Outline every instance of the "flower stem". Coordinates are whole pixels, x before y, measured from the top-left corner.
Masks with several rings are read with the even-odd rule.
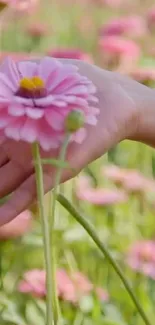
[[[58,167],[55,176],[54,188],[52,194],[51,192],[52,198],[52,207],[50,215],[51,215],[51,246],[52,266],[52,281],[53,295],[52,299],[53,305],[54,321],[54,325],[58,325],[60,320],[60,313],[58,299],[56,281],[56,255],[55,238],[54,234],[55,234],[54,230],[55,222],[55,215],[56,201],[58,189],[59,184],[60,184],[62,172],[62,167]],[[59,160],[59,162],[64,162],[67,148],[69,142],[70,134],[67,134],[63,143],[62,147],[60,151]],[[50,202],[51,204],[51,200],[50,198]]]
[[[143,309],[137,299],[131,287],[120,268],[111,255],[108,251],[107,249],[99,238],[92,224],[77,211],[71,204],[63,195],[59,194],[57,197],[57,199],[62,206],[69,211],[72,216],[81,224],[101,251],[107,259],[110,264],[111,264],[113,268],[120,278],[132,300],[145,324],[147,325],[151,325],[151,323],[148,319]]]
[[[46,305],[46,325],[53,325],[53,321],[52,302],[52,289],[51,272],[52,274],[51,267],[52,263],[51,262],[50,241],[50,230],[49,225],[48,218],[45,214],[44,207],[44,197],[43,178],[43,174],[41,160],[39,148],[39,144],[35,143],[32,148],[33,150],[33,154],[35,165],[36,182],[38,199],[39,203],[39,211],[42,224],[43,243],[44,247],[45,269],[46,267],[46,292],[47,296]]]

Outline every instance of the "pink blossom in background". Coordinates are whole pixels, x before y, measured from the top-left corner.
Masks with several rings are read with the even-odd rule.
[[[144,241],[139,241],[134,243],[129,249],[126,260],[128,265],[135,271],[139,272],[153,279],[155,279],[155,241],[147,240],[142,240]]]
[[[80,272],[76,272],[69,275],[64,269],[58,269],[56,275],[58,295],[62,300],[67,301],[71,303],[76,304],[83,296],[92,294],[94,290],[95,291],[99,299],[103,301],[108,301],[109,297],[108,293],[102,288],[96,288],[89,280],[85,275]],[[40,270],[35,269],[25,273],[22,280],[19,282],[18,287],[19,292],[24,293],[31,294],[36,297],[40,298],[44,298],[46,296],[45,279],[45,270]]]
[[[6,240],[16,238],[22,236],[30,230],[32,226],[32,215],[30,211],[26,210],[20,214],[14,219],[12,221],[5,225],[0,227],[0,240]]]
[[[126,191],[133,193],[140,192],[145,193],[149,192],[151,193],[155,192],[155,182],[152,178],[148,178],[137,170],[131,169],[127,169],[121,168],[117,166],[109,165],[111,166],[105,166],[102,170],[102,174],[118,185],[122,185]]]
[[[143,36],[146,34],[147,30],[145,21],[142,17],[134,15],[133,16],[129,16],[113,19],[113,20],[106,23],[100,28],[100,36],[118,36],[125,35],[134,37],[138,37]]]
[[[84,124],[96,125],[97,121],[96,117],[99,113],[99,109],[94,107],[98,101],[95,95],[96,89],[92,82],[85,77],[80,75],[76,66],[69,64],[63,64],[54,58],[46,57],[37,62],[24,61],[15,63],[12,59],[6,59],[0,68],[0,131],[7,137],[18,141],[22,140],[31,143],[38,141],[44,150],[54,149],[60,147],[65,135],[65,124],[66,118],[70,112],[76,109],[84,114]],[[83,127],[73,134],[70,141],[82,142],[86,135],[86,129]]]
[[[139,82],[140,82],[146,85],[150,85],[153,82],[155,82],[155,68],[151,67],[147,68],[137,68],[133,70],[130,74],[132,78],[133,78]]]
[[[147,15],[147,20],[148,26],[150,30],[154,30],[155,28],[155,6],[151,8],[149,8]]]
[[[32,294],[33,296],[40,297],[44,297],[46,294],[46,282],[45,271],[36,269],[31,270],[26,272],[25,273],[23,277],[23,280],[20,281],[18,286],[18,290],[23,293]]]
[[[21,13],[32,13],[33,9],[34,11],[38,5],[40,0],[8,0],[8,4]]]
[[[116,189],[97,188],[93,188],[90,183],[88,177],[88,181],[84,180],[84,179],[83,175],[81,179],[81,177],[78,177],[76,184],[75,193],[78,199],[81,200],[89,202],[96,205],[100,205],[105,206],[115,204],[123,203],[127,201],[129,199],[128,198],[127,194],[123,191]],[[84,178],[87,179],[87,177]]]
[[[123,5],[127,5],[125,4],[129,1],[127,0],[100,0],[104,3],[102,4],[105,4],[111,8],[118,8],[122,6]]]
[[[84,52],[78,49],[66,48],[58,49],[49,50],[47,54],[52,57],[57,58],[74,59],[81,60],[85,61],[89,63],[93,63],[93,60],[90,54]]]
[[[122,37],[114,36],[107,36],[105,37],[101,37],[99,43],[99,45],[104,54],[105,53],[115,56],[115,55],[131,57],[134,60],[138,60],[140,56],[141,52],[140,48],[137,43],[132,40],[129,40]]]
[[[48,28],[45,24],[39,23],[32,23],[34,24],[30,24],[27,29],[26,31],[29,36],[35,38],[40,38],[46,36],[48,33]]]

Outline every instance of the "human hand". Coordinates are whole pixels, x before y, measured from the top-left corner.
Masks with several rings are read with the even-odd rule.
[[[62,181],[66,181],[76,175],[82,168],[102,155],[112,147],[124,139],[130,139],[137,140],[140,133],[140,124],[143,124],[142,112],[145,112],[146,107],[153,107],[155,99],[152,90],[138,83],[116,73],[103,70],[95,66],[76,60],[62,60],[64,63],[67,62],[77,65],[81,74],[86,76],[97,86],[97,95],[99,102],[100,113],[97,125],[93,127],[87,127],[87,137],[81,145],[72,143],[68,149],[67,156],[67,160],[73,169],[64,170],[62,177]],[[10,221],[29,206],[36,198],[36,190],[34,170],[32,162],[31,146],[26,143],[14,141],[4,138],[1,139],[0,162],[0,198],[11,193],[12,193],[9,200],[4,205],[0,207],[0,225],[4,224]],[[54,181],[55,169],[50,165],[44,167],[44,184],[45,192],[47,192],[53,187]],[[58,157],[58,150],[51,150],[48,152],[41,151],[43,157]]]

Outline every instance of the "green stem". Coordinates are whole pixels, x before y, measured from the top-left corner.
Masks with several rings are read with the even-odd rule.
[[[56,325],[58,324],[60,319],[60,315],[58,299],[56,281],[56,251],[54,234],[55,218],[56,199],[57,197],[58,187],[60,183],[61,179],[62,172],[62,168],[60,167],[58,167],[55,176],[54,188],[52,194],[51,192],[52,200],[52,211],[50,212],[51,218],[51,246],[52,266],[52,280],[53,296],[53,300],[52,298],[53,304],[54,320],[54,324]],[[60,162],[64,162],[67,148],[69,142],[70,134],[67,134],[61,149],[60,151],[59,160]],[[51,198],[50,200],[50,207],[51,205]]]
[[[57,199],[61,205],[69,211],[72,215],[84,228],[101,251],[107,259],[108,261],[112,266],[120,278],[132,300],[143,320],[146,325],[151,325],[151,324],[146,315],[143,309],[139,303],[131,287],[120,268],[117,264],[113,259],[113,258],[108,251],[102,242],[99,238],[94,228],[87,219],[82,216],[70,203],[63,195],[59,194],[57,197]]]
[[[46,313],[47,311],[46,318],[46,324],[49,325],[53,325],[53,321],[52,302],[52,291],[51,272],[52,274],[51,267],[52,263],[51,262],[50,242],[50,238],[49,225],[48,218],[45,214],[44,207],[44,197],[43,178],[43,174],[41,160],[39,148],[39,146],[37,143],[33,144],[33,154],[35,165],[36,183],[37,187],[37,191],[39,206],[39,211],[42,224],[43,243],[44,249],[45,266],[46,270],[46,290],[47,294],[46,307],[47,308]]]

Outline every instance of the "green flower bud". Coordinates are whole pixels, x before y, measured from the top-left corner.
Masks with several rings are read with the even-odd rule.
[[[72,110],[68,115],[66,118],[65,123],[65,129],[69,132],[75,132],[82,127],[83,127],[85,118],[84,115],[84,113],[78,110]]]

